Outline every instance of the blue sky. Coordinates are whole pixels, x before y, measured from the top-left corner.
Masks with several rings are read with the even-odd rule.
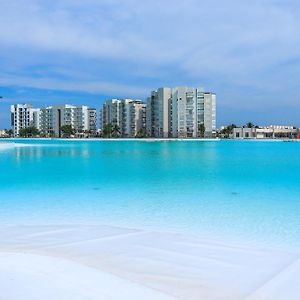
[[[203,86],[206,90],[216,92],[218,99],[218,125],[230,123],[244,124],[249,121],[262,124],[288,124],[300,126],[300,2],[295,0],[166,0],[162,1],[114,0],[62,0],[58,1],[40,0],[0,0],[0,93],[5,97],[0,102],[0,128],[9,127],[9,105],[18,102],[32,103],[35,107],[57,103],[88,104],[99,109],[104,99],[111,97],[131,97],[145,99],[152,89],[162,86],[176,86],[180,85]]]

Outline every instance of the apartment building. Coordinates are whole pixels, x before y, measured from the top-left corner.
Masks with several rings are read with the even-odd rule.
[[[151,137],[160,138],[166,138],[171,137],[172,133],[172,125],[171,121],[172,115],[172,108],[171,110],[172,102],[172,89],[163,87],[151,92],[151,96],[147,98],[147,111],[146,115],[147,123],[147,135]]]
[[[61,127],[65,125],[71,125],[75,132],[75,135],[79,137],[84,136],[88,133],[89,134],[95,135],[97,130],[96,121],[96,109],[91,108],[87,106],[62,105],[58,106],[51,106],[41,109],[40,118],[40,128],[42,136],[55,137],[62,137]]]
[[[121,107],[120,124],[121,135],[124,137],[135,137],[141,130],[145,132],[146,128],[146,104],[139,100],[124,99],[121,103]]]
[[[116,136],[127,137],[145,136],[159,138],[183,138],[214,137],[216,134],[216,95],[213,93],[209,93],[200,88],[188,87],[183,86],[174,88],[164,87],[152,91],[150,97],[147,98],[147,104],[140,100],[136,99],[112,99],[105,101],[100,111],[100,130],[107,129],[106,125],[110,124]],[[19,136],[19,129],[31,126],[37,127],[43,137],[62,137],[61,127],[65,125],[70,125],[74,129],[76,137],[84,137],[97,134],[97,114],[96,109],[87,106],[63,105],[57,105],[40,108],[34,108],[28,104],[19,104],[11,106],[11,112],[12,126],[14,130],[14,136]]]
[[[214,137],[216,134],[216,95],[213,93],[209,93],[200,88],[186,87],[178,87],[173,89],[169,88],[161,88],[155,91],[153,91],[147,101],[147,132],[149,136],[160,138],[165,137],[182,138],[196,138],[201,136],[210,137]]]
[[[106,101],[103,105],[100,111],[100,119],[101,129],[105,128],[106,125],[110,124],[113,128],[117,127],[119,130],[119,135],[122,137],[134,137],[141,131],[146,131],[146,104],[140,100],[128,99],[112,99]]]
[[[202,120],[202,114],[199,115],[198,120],[198,124],[204,123],[205,132],[205,136],[208,137],[215,137],[217,128],[216,127],[216,115],[217,111],[216,106],[216,95],[215,93],[207,92],[201,92],[201,95],[198,95],[199,99],[203,99],[204,107],[204,116]],[[201,104],[197,109],[201,110]],[[199,102],[202,103],[202,101]]]
[[[28,104],[17,104],[15,105],[11,105],[11,126],[13,130],[14,134],[14,137],[18,137],[19,135],[20,130],[26,128],[31,127],[35,127],[40,130],[40,109],[38,108],[33,108],[32,105]]]
[[[113,126],[117,126],[121,127],[121,120],[120,122],[121,114],[121,104],[122,100],[118,99],[110,99],[105,102],[100,110],[100,128],[103,129],[105,125],[110,124]]]

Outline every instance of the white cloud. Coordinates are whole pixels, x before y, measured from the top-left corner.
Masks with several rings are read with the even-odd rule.
[[[149,91],[149,87],[145,87],[121,84],[114,83],[110,82],[100,81],[81,81],[83,80],[64,81],[53,78],[27,78],[23,76],[17,76],[5,75],[1,74],[0,79],[0,86],[22,86],[26,87],[42,89],[63,91],[78,92],[87,92],[95,94],[99,94],[99,93],[121,97],[124,96],[130,97],[139,96],[144,96]]]
[[[283,66],[287,61],[300,57],[300,29],[299,6],[297,1],[259,0],[223,0],[184,0],[145,1],[131,0],[63,0],[59,1],[33,0],[1,0],[0,9],[3,13],[0,19],[0,54],[5,57],[19,53],[17,61],[13,69],[0,62],[8,77],[1,80],[3,84],[21,84],[44,88],[49,87],[60,89],[103,91],[113,93],[114,89],[134,92],[141,93],[145,88],[136,86],[151,86],[152,82],[144,84],[148,79],[157,82],[197,81],[200,77],[215,82],[216,88],[225,82],[229,86],[247,86],[259,89],[277,90],[281,80],[282,91],[296,85],[294,78],[288,80],[290,69]],[[48,72],[52,68],[44,69],[44,78],[38,78],[30,73],[30,67],[41,62],[65,70],[69,80],[62,82]],[[20,58],[20,53],[27,53],[31,50],[34,55]],[[169,77],[165,80],[158,75],[154,80],[155,73]],[[98,70],[87,66],[93,61]],[[122,72],[114,76],[114,72],[120,72],[120,66],[124,66]],[[277,74],[273,71],[277,67]]]

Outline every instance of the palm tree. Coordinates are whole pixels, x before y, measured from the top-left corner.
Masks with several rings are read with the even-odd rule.
[[[198,130],[200,134],[200,137],[204,138],[205,132],[206,129],[204,124],[202,123],[201,122],[198,126]]]
[[[75,134],[75,130],[73,129],[71,125],[64,125],[60,127],[60,130],[63,136],[64,137],[68,137],[68,138]]]
[[[140,128],[135,137],[138,138],[146,138],[147,137],[146,130],[144,128]]]
[[[121,131],[120,132],[120,127],[116,124],[115,124],[112,129],[112,133],[114,137],[120,137]]]
[[[48,137],[53,138],[55,137],[55,132],[52,128],[50,131],[49,129],[48,136]]]
[[[14,132],[13,131],[12,129],[5,129],[5,132],[7,136],[12,137]]]
[[[230,124],[232,125],[229,125],[224,128],[220,131],[221,135],[223,135],[224,138],[228,138],[233,132],[233,129],[238,127],[234,124]]]
[[[249,122],[246,124],[246,128],[253,128],[256,126],[251,122]]]
[[[112,124],[108,123],[110,124],[105,124],[103,128],[102,135],[103,133],[103,137],[110,138],[112,134],[112,130],[113,128]]]
[[[89,139],[93,133],[93,131],[91,130],[85,130],[84,132]]]
[[[20,137],[24,137],[28,138],[31,137],[35,137],[39,135],[40,133],[38,129],[32,126],[29,127],[20,129],[19,134]]]

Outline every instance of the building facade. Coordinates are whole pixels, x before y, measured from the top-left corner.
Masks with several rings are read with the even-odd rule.
[[[76,137],[84,137],[88,135],[96,135],[97,126],[96,125],[96,109],[91,108],[87,106],[60,105],[62,106],[51,106],[41,109],[40,118],[40,130],[42,135],[48,137],[62,137],[61,127],[65,125],[70,125],[73,129]]]
[[[233,131],[233,138],[236,139],[278,139],[293,138],[297,138],[299,133],[298,129],[296,127],[290,126],[284,126],[273,125],[269,126],[248,128],[246,127],[234,128]]]
[[[112,99],[105,101],[105,102],[100,110],[100,129],[103,129],[107,124],[111,124],[112,126],[116,126],[121,127],[121,120],[120,122],[121,114],[121,104],[122,100],[118,99]]]
[[[178,87],[173,89],[169,88],[161,88],[152,92],[147,102],[147,132],[149,137],[164,138],[170,137],[177,138],[215,137],[216,133],[216,94],[204,92],[204,90],[200,88],[186,87]]]
[[[188,87],[179,87],[173,88],[163,87],[153,91],[147,99],[147,104],[140,100],[134,99],[112,99],[105,101],[100,111],[100,132],[106,136],[125,137],[131,138],[136,137],[173,138],[183,138],[216,137],[216,95],[213,93],[209,93],[200,88]],[[70,125],[74,131],[76,137],[84,137],[95,136],[98,134],[97,125],[97,114],[96,109],[87,106],[63,105],[57,105],[40,108],[34,108],[28,104],[19,104],[11,106],[11,113],[12,127],[14,131],[14,136],[19,136],[20,129],[32,126],[38,129],[42,137],[62,137],[61,127],[65,125]]]
[[[111,125],[114,131],[116,129],[119,131],[114,133],[122,137],[128,137],[130,138],[135,137],[142,132],[146,132],[146,104],[140,100],[128,99],[112,99],[106,101],[103,105],[100,111],[100,117],[101,129],[103,130],[107,125]]]
[[[201,113],[198,119],[198,124],[204,123],[205,132],[205,136],[208,137],[215,137],[217,128],[216,125],[216,117],[217,111],[216,104],[216,94],[214,93],[206,92],[202,92],[200,98],[203,97],[204,109],[204,116],[203,120],[202,117]]]
[[[171,121],[172,117],[172,88],[160,88],[151,92],[151,96],[147,98],[147,112],[146,116],[147,122],[147,134],[149,137],[162,138],[167,138],[172,136],[172,125]]]
[[[12,127],[14,137],[18,137],[21,129],[24,129],[30,127],[34,127],[38,129],[40,129],[40,114],[41,112],[39,108],[33,108],[32,105],[28,104],[17,104],[11,106],[11,129]]]

